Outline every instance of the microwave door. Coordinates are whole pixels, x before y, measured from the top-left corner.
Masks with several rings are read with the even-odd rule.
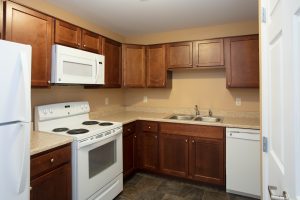
[[[61,59],[59,63],[58,62],[57,73],[57,83],[61,83],[80,84],[95,84],[96,71],[97,66],[94,60],[95,59],[88,59],[74,56],[66,55],[61,55]]]

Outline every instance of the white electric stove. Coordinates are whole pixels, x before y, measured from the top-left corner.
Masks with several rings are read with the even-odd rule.
[[[74,138],[72,145],[72,200],[90,200],[94,199],[101,200],[110,200],[117,196],[123,189],[123,178],[122,137],[122,124],[118,122],[109,122],[101,120],[90,120],[89,117],[90,108],[88,102],[69,102],[65,103],[53,104],[35,107],[35,130],[57,134],[70,136]]]

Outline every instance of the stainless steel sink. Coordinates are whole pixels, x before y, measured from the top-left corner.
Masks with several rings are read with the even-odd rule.
[[[168,118],[168,119],[183,120],[192,120],[196,117],[194,115],[190,115],[180,114],[175,114],[169,117]]]
[[[220,117],[208,116],[200,116],[195,118],[194,117],[194,121],[210,122],[220,122],[221,120],[221,118]]]

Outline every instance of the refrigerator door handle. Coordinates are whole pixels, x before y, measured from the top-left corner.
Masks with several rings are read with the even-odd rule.
[[[27,94],[28,91],[30,91],[30,84],[28,84],[28,82],[30,83],[31,81],[31,77],[29,69],[30,69],[29,62],[27,58],[27,57],[26,53],[22,52],[20,53],[21,63],[21,67],[23,74],[22,72],[23,77],[24,95],[25,100],[24,98],[25,103],[23,104],[27,107],[25,107],[25,112],[26,112],[31,109],[26,106],[29,106],[31,105],[30,97],[31,99],[30,95]]]
[[[25,142],[23,142],[23,157],[21,163],[21,174],[17,190],[19,194],[23,193],[25,190],[26,184],[28,173],[28,165],[26,164],[28,151],[27,148],[27,143]],[[23,132],[27,130],[26,129],[25,124],[22,123],[21,125],[23,130]],[[20,134],[24,134],[26,133],[22,133]]]

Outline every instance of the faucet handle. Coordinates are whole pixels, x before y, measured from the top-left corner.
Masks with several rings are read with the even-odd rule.
[[[211,117],[213,114],[210,108],[209,110],[209,116]]]

